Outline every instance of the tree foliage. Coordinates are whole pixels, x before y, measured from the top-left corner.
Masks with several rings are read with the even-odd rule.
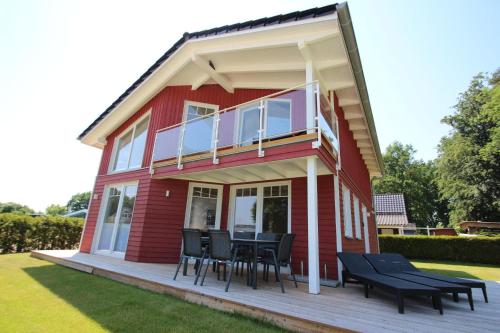
[[[0,213],[9,213],[27,215],[34,214],[35,212],[33,209],[25,205],[20,204],[12,202],[2,203],[0,201]]]
[[[78,193],[72,196],[70,200],[69,200],[67,204],[67,208],[69,212],[73,212],[88,208],[89,203],[91,194],[91,192],[84,192],[82,193]]]
[[[46,214],[55,216],[58,215],[64,215],[67,213],[67,209],[66,206],[55,204],[50,204],[46,209]]]
[[[439,197],[438,188],[434,181],[436,168],[433,161],[427,162],[415,159],[416,150],[410,145],[404,145],[399,142],[395,142],[388,146],[383,156],[384,167],[385,171],[384,177],[374,181],[374,188],[376,193],[403,193],[405,198],[407,211],[410,221],[420,227],[429,226],[435,226],[439,223],[444,226],[448,223],[446,204]]]
[[[455,224],[464,220],[499,221],[500,217],[500,76],[500,69],[490,77],[482,73],[474,77],[468,89],[460,95],[453,114],[444,118],[442,122],[452,127],[450,134],[442,139],[438,148],[437,169],[437,184],[440,192],[441,198],[447,201],[450,212],[450,223]]]

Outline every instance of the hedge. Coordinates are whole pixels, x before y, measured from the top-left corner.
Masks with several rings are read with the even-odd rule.
[[[80,236],[83,228],[84,220],[80,218],[72,218],[57,216],[52,216],[32,217],[28,215],[23,215],[8,213],[4,213],[0,215],[0,253],[8,253],[23,252],[35,249],[72,249],[77,248],[80,240]]]
[[[397,253],[403,254],[406,258],[417,259],[444,260],[492,264],[500,265],[500,237],[467,237],[445,236],[397,236],[379,235],[380,252]]]

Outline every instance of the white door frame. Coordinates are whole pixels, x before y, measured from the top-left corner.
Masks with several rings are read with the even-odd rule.
[[[217,189],[217,197],[216,212],[215,229],[220,229],[221,217],[222,202],[223,194],[223,185],[212,184],[204,183],[190,182],[188,190],[188,196],[186,204],[186,208],[184,226],[185,228],[189,228],[190,217],[192,204],[193,192],[193,188],[196,187],[210,188]]]
[[[138,191],[139,183],[138,181],[131,181],[131,182],[108,184],[106,184],[103,193],[103,198],[99,212],[98,221],[96,227],[96,231],[93,239],[91,252],[95,254],[110,256],[122,259],[124,259],[126,251],[122,252],[111,250],[114,248],[116,239],[117,229],[119,225],[119,219],[121,214],[121,210],[123,206],[124,197],[125,193],[124,190],[126,186],[134,185],[137,187],[136,200]],[[98,243],[99,243],[104,223],[104,217],[109,199],[109,193],[111,187],[121,188],[121,192],[117,209],[117,213],[114,220],[114,224],[111,238],[110,243],[110,250],[102,250],[98,250]],[[134,202],[134,207],[132,213],[131,227],[133,222],[133,216],[135,209],[135,200]],[[128,238],[127,240],[127,248],[128,246]]]
[[[288,209],[287,230],[289,234],[292,231],[291,226],[291,183],[290,179],[285,181],[264,182],[260,183],[252,183],[233,185],[230,188],[229,206],[228,221],[228,229],[233,236],[234,231],[235,204],[236,194],[236,189],[247,188],[257,188],[257,196],[256,219],[256,227],[255,234],[262,232],[263,212],[263,198],[264,200],[263,189],[265,187],[271,186],[288,185]]]

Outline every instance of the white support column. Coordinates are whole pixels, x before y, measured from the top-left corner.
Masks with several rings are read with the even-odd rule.
[[[336,237],[336,245],[337,253],[342,251],[342,231],[341,227],[340,204],[340,192],[339,179],[338,174],[334,176],[334,191],[335,215]],[[343,267],[341,261],[337,258],[338,276],[338,280],[342,283],[342,271]]]
[[[320,294],[320,288],[319,257],[318,217],[317,168],[317,159],[314,155],[307,158],[307,195],[308,199],[307,203],[308,215],[308,273],[309,293],[314,294]]]
[[[316,123],[315,121],[316,117],[315,98],[314,93],[315,87],[313,83],[314,77],[314,70],[312,61],[306,61],[306,67],[305,65],[306,73],[306,119],[307,133],[314,133],[314,128]]]

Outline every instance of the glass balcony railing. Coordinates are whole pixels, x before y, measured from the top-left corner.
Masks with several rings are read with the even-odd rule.
[[[319,93],[318,83],[314,82],[276,93],[184,122],[157,131],[153,153],[152,163],[175,158],[180,169],[184,161],[212,158],[214,163],[218,163],[218,157],[228,153],[231,149],[240,148],[235,151],[245,151],[258,150],[258,156],[264,156],[264,144],[268,142],[304,134],[317,134],[318,146],[321,145],[321,135],[325,137],[334,150],[338,152],[337,127],[335,115],[327,98]],[[313,98],[311,99],[314,121],[308,126],[307,118],[306,93],[312,93]]]

